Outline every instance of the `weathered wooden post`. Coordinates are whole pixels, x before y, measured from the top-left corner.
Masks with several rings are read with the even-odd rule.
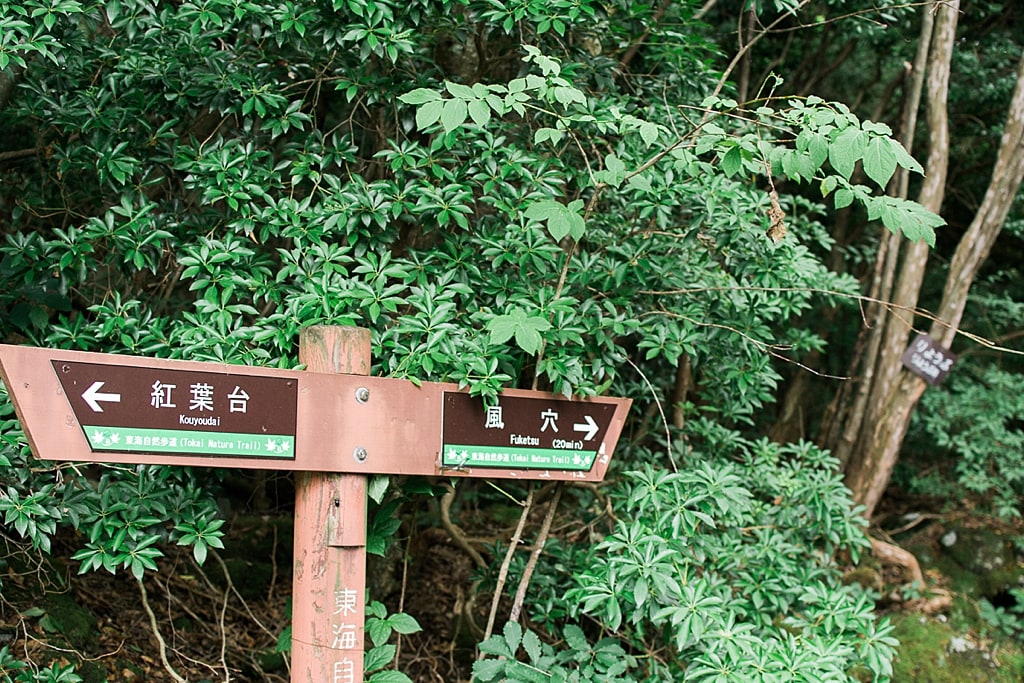
[[[292,682],[297,683],[358,683],[362,682],[366,576],[366,530],[367,476],[362,474],[298,471],[295,476],[294,542],[292,612]],[[315,326],[303,330],[300,335],[299,358],[309,372],[357,375],[369,375],[371,362],[370,331],[362,328]],[[340,445],[325,438],[313,446],[332,453],[332,458],[364,461],[369,457],[365,447],[349,453],[340,452]],[[340,403],[366,403],[370,398],[369,390],[360,386],[352,395],[341,395],[329,398]]]

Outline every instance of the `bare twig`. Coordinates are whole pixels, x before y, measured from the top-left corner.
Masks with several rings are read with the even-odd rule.
[[[534,492],[534,485],[531,481],[520,518],[500,568],[485,631],[483,640],[487,640],[492,634],[498,606],[513,556],[519,544],[526,521],[532,508]]]
[[[245,600],[238,591],[234,584],[227,566],[223,559],[217,552],[211,550],[209,553],[218,563],[225,577],[228,589],[234,594],[241,604],[249,618],[266,634],[273,640],[276,641],[277,635],[263,624],[254,614]],[[212,584],[202,571],[201,566],[195,565],[211,587],[212,589]]]
[[[225,623],[227,609],[231,592],[234,588],[234,586],[227,567],[225,563],[221,560],[220,565],[228,587],[224,591],[222,604],[219,617],[220,643],[220,660],[224,670],[224,683],[230,683],[230,671],[226,661],[227,639],[227,635]]]
[[[411,534],[407,539],[405,545],[405,550],[403,554],[402,571],[401,583],[398,607],[398,612],[403,612],[407,591],[407,587],[409,560],[410,554],[409,549],[412,541]],[[402,646],[402,634],[398,632],[396,642],[396,647],[394,659],[397,662],[400,658]],[[412,523],[411,521],[410,528],[417,529],[417,516],[414,508]]]
[[[874,297],[821,288],[787,287],[722,286],[718,287],[684,288],[669,290],[642,290],[640,294],[656,296],[683,295],[716,291],[787,292],[800,292],[827,295],[859,302],[876,304],[881,306],[891,314],[898,317],[916,332],[925,332],[912,326],[913,317],[921,317],[943,327],[952,329],[952,325],[926,309],[919,307],[902,305]],[[1003,346],[998,343],[976,334],[957,328],[955,333],[991,350],[1017,355],[1024,355],[1024,351]],[[685,318],[668,311],[651,311],[644,315],[673,315]],[[699,326],[717,326],[713,324],[694,321]],[[909,314],[909,318],[902,315]]]
[[[167,657],[167,647],[159,628],[156,616],[149,602],[146,590],[142,579],[136,579],[137,585],[139,589],[143,606],[149,617],[152,631],[157,641],[160,658],[164,668],[176,683],[188,683],[173,667],[170,663]]]
[[[278,571],[277,561],[276,558],[279,539],[277,524],[272,524],[272,545],[270,555],[272,571],[268,589],[267,598],[268,602],[273,601],[276,584]]]
[[[562,481],[557,483],[555,490],[529,559],[526,565],[510,610],[509,620],[514,622],[518,620],[532,574],[545,545],[564,485]]]
[[[654,386],[640,368],[627,357],[625,360],[642,378],[650,390],[665,429],[667,448],[667,454],[674,473],[678,473],[678,468],[672,452],[672,440],[668,420]]]

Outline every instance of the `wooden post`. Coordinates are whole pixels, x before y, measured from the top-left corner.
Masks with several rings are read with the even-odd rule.
[[[362,683],[366,580],[366,521],[367,479],[365,475],[298,471],[295,475],[295,487],[291,681],[295,683]],[[370,332],[360,328],[317,326],[304,329],[300,335],[299,359],[311,372],[368,375],[371,361]],[[358,395],[330,397],[340,402],[366,402],[369,393],[356,391]],[[367,458],[366,451],[333,453],[337,460]],[[336,444],[317,443],[317,448],[330,449]]]

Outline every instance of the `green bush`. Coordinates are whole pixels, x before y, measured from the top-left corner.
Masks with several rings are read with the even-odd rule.
[[[636,398],[635,418],[616,457],[618,522],[593,556],[578,549],[571,561],[581,612],[547,624],[570,645],[561,651],[506,628],[504,646],[514,655],[522,643],[532,664],[608,680],[627,673],[598,662],[620,647],[648,674],[700,680],[751,674],[845,681],[862,667],[884,681],[892,654],[887,625],[871,618],[871,598],[836,583],[835,551],[863,546],[863,533],[826,456],[806,446],[779,448],[734,431],[754,424],[781,380],[772,358],[822,349],[822,338],[797,322],[816,303],[833,303],[857,290],[853,278],[828,271],[819,254],[832,246],[821,202],[776,191],[782,180],[811,188],[837,209],[856,204],[892,231],[932,242],[940,218],[881,192],[898,168],[921,170],[883,125],[861,120],[845,105],[813,98],[737,103],[721,89],[714,32],[695,18],[699,2],[668,3],[663,11],[643,3],[339,0],[309,4],[211,1],[177,3],[0,1],[0,77],[14,89],[0,88],[0,153],[10,152],[0,223],[0,335],[5,341],[55,347],[294,368],[298,333],[310,324],[358,325],[372,330],[374,373],[420,380],[451,380],[486,398],[517,384],[580,397],[609,392]],[[188,544],[199,562],[225,541],[213,501],[218,475],[157,467],[105,468],[91,481],[69,466],[33,461],[5,395],[0,403],[0,508],[4,533],[43,553],[60,527],[79,530],[81,570],[152,572],[168,543]],[[668,448],[659,409],[686,411],[695,450],[684,457]],[[649,67],[626,79],[616,59],[638,40]],[[684,366],[693,376],[685,406],[674,406],[673,387]],[[593,618],[603,633],[592,647],[575,628]],[[389,507],[374,528],[395,531]],[[778,1],[765,11],[790,11],[791,3]]]

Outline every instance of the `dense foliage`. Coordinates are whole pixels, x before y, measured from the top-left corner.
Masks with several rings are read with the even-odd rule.
[[[848,106],[814,97],[776,98],[776,77],[748,102],[736,102],[698,2],[640,3],[338,0],[302,4],[212,0],[176,3],[1,0],[0,33],[1,305],[0,334],[6,342],[292,368],[300,329],[313,324],[358,325],[372,330],[376,373],[419,380],[453,380],[486,397],[514,384],[579,396],[608,392],[635,398],[634,416],[606,487],[615,516],[601,522],[598,497],[581,492],[575,516],[604,526],[593,542],[555,540],[530,599],[532,631],[512,622],[479,647],[490,656],[476,664],[477,680],[615,680],[888,680],[894,643],[865,589],[841,584],[837,557],[856,556],[868,542],[830,456],[807,444],[778,445],[752,436],[781,379],[780,364],[825,347],[823,337],[800,322],[814,304],[835,305],[858,290],[853,278],[828,270],[823,257],[833,245],[825,209],[855,206],[889,230],[934,243],[939,217],[881,192],[898,168],[921,170],[884,124],[862,120]],[[8,401],[0,402],[0,509],[6,542],[46,552],[58,527],[78,530],[80,570],[157,571],[167,543],[189,544],[199,562],[227,542],[214,500],[221,472],[107,467],[97,479],[32,459]],[[780,0],[762,8],[767,22],[793,7]],[[17,680],[46,680],[44,671],[25,668]]]

